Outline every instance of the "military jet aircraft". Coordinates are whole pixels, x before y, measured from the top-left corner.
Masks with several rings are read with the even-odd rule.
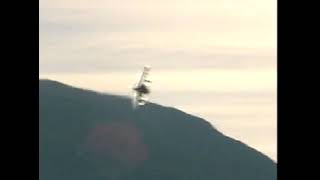
[[[151,91],[150,90],[149,83],[151,83],[151,81],[146,79],[150,71],[150,66],[144,66],[143,72],[138,82],[138,83],[135,84],[133,88],[134,93],[133,94],[133,107],[136,108],[138,104],[138,106],[140,106],[145,105],[148,100],[147,97],[148,93],[149,95]]]

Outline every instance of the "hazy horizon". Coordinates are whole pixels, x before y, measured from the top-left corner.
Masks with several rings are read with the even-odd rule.
[[[131,95],[131,88],[145,64],[151,65],[152,94],[150,96],[150,101],[167,106],[172,106],[205,119],[226,135],[239,140],[260,151],[277,161],[277,68],[276,1],[254,0],[233,1],[229,0],[201,0],[197,1],[185,0],[158,1],[152,0],[139,0],[112,1],[84,0],[79,1],[71,0],[40,0],[39,13],[40,46],[39,63],[39,78],[46,78],[88,89],[122,95]]]

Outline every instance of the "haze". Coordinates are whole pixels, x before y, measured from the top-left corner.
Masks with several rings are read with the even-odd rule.
[[[196,1],[186,0],[141,0],[105,1],[95,0],[86,1],[76,0],[40,0],[39,14],[40,46],[39,74],[40,78],[48,78],[76,86],[104,92],[126,95],[131,95],[131,88],[145,64],[151,65],[152,93],[150,97],[151,101],[157,103],[168,106],[172,106],[205,119],[225,134],[241,141],[264,153],[273,159],[277,161],[277,151],[276,86],[277,82],[276,65],[276,0],[244,0],[240,1],[224,0],[200,0]]]

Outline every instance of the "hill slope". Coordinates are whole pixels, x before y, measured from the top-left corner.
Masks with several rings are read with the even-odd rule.
[[[225,136],[215,129],[206,121],[172,108],[164,107],[151,103],[135,111],[131,107],[131,102],[128,98],[103,94],[71,87],[57,82],[46,80],[39,80],[39,138],[40,180],[155,180],[276,180],[276,164],[266,156],[240,142]]]

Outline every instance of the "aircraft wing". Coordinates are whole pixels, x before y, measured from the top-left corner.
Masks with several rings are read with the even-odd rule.
[[[149,66],[145,66],[143,72],[139,81],[137,85],[138,86],[140,86],[145,80],[148,74],[149,74],[150,68]]]
[[[135,109],[137,105],[138,99],[139,98],[137,93],[135,91],[132,99],[132,104],[134,109]]]

